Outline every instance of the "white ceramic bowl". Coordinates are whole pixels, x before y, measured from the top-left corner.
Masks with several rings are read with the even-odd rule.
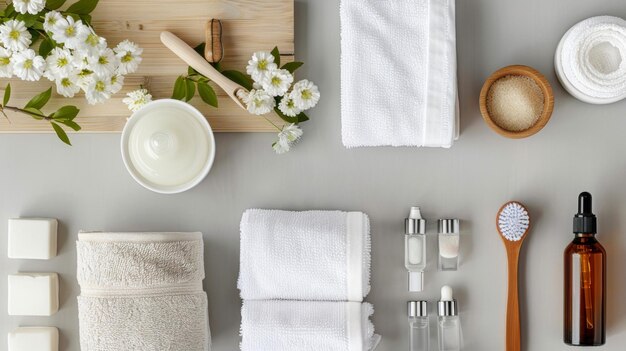
[[[157,193],[168,194],[181,193],[198,185],[209,173],[215,158],[215,141],[212,129],[204,116],[194,107],[182,101],[170,99],[164,99],[151,102],[132,114],[122,132],[121,145],[122,158],[126,167],[133,178],[142,186]],[[155,179],[163,179],[167,177],[157,173],[155,178],[149,179],[135,163],[137,159],[137,149],[144,147],[147,150],[141,150],[146,154],[153,165],[159,165],[159,153],[163,151],[168,152],[170,161],[188,157],[195,158],[197,164],[197,171],[178,182],[174,180],[166,182],[155,181]],[[180,127],[188,130],[175,130],[162,123],[161,126],[150,125],[151,120],[162,119],[164,115],[171,116],[162,112],[175,113],[176,118],[187,118],[186,125],[181,123]],[[177,138],[190,135],[194,136],[195,140],[178,140],[186,147],[177,148]],[[139,128],[144,128],[142,132],[146,138],[137,140],[137,126],[139,122]],[[193,145],[204,145],[209,150],[198,150]],[[160,165],[168,171],[178,171],[174,169],[168,170],[168,165],[164,163]],[[170,127],[172,122],[170,117],[169,122]],[[200,133],[196,128],[201,128]],[[189,155],[197,152],[199,154]]]

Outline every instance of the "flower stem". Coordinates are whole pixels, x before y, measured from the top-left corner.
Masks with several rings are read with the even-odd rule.
[[[50,118],[47,116],[40,114],[24,110],[16,107],[10,106],[5,106],[0,109],[5,116],[7,115],[4,112],[5,109],[8,110],[21,113],[27,114],[33,116],[39,117],[43,119],[49,120]]]

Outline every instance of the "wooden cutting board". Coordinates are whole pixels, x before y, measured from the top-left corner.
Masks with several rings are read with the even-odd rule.
[[[82,126],[82,132],[106,133],[111,132],[121,132],[130,113],[122,101],[127,92],[137,89],[141,83],[157,98],[170,98],[176,77],[187,72],[187,66],[160,43],[159,36],[162,31],[167,30],[179,36],[193,47],[205,40],[205,23],[211,18],[222,19],[225,56],[221,66],[227,69],[235,69],[243,71],[252,53],[261,50],[269,51],[277,45],[285,62],[292,61],[294,53],[294,0],[101,0],[93,15],[93,26],[98,34],[106,38],[111,48],[124,39],[136,42],[144,49],[143,60],[137,73],[126,77],[124,89],[104,104],[88,105],[82,94],[70,100],[55,94],[43,112],[53,111],[58,107],[69,104],[78,106],[81,110],[76,122]],[[204,104],[197,95],[191,102],[206,116],[215,132],[275,132],[274,128],[261,117],[248,114],[236,106],[220,88],[214,86],[219,98],[219,109]],[[0,118],[0,133],[29,133],[52,132],[50,125],[44,121],[37,121],[25,115],[10,113],[10,122]],[[1,79],[0,91],[10,80],[13,94],[9,105],[23,107],[30,98],[52,85],[46,80],[29,83],[16,80]],[[281,120],[274,116],[275,121]]]

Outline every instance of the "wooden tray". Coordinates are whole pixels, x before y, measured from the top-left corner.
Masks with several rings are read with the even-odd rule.
[[[222,67],[243,71],[252,53],[261,50],[269,51],[277,45],[285,62],[292,61],[294,53],[294,0],[101,0],[93,15],[93,25],[97,33],[107,39],[110,47],[125,39],[136,42],[144,49],[143,60],[137,73],[127,76],[123,90],[105,103],[92,106],[88,104],[82,95],[67,100],[55,93],[43,112],[52,111],[57,107],[68,104],[76,105],[82,110],[76,120],[83,128],[81,132],[93,132],[97,133],[120,132],[131,113],[121,101],[127,92],[137,89],[141,83],[157,98],[170,98],[176,76],[186,73],[187,66],[159,42],[160,31],[171,31],[193,46],[204,41],[206,21],[213,17],[223,21],[223,42],[226,49]],[[274,132],[274,128],[261,117],[248,114],[237,107],[219,87],[214,87],[219,99],[219,109],[203,104],[197,95],[191,102],[206,116],[215,132]],[[35,120],[26,115],[9,113],[10,123],[5,118],[0,119],[0,133],[29,133],[52,132],[49,123]],[[42,81],[29,83],[16,80],[1,79],[0,91],[10,80],[13,94],[10,105],[23,106],[32,97],[52,85],[43,77]],[[281,121],[275,115],[274,120]]]

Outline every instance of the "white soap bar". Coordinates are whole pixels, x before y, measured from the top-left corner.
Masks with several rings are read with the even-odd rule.
[[[59,333],[57,328],[51,327],[22,327],[16,329],[8,334],[8,351],[58,351],[59,345]]]
[[[58,311],[59,303],[59,288],[58,275],[55,273],[22,273],[8,276],[8,314],[14,316],[50,316]]]
[[[15,259],[49,259],[55,257],[57,253],[57,228],[58,224],[56,219],[38,218],[20,218],[16,219],[9,219],[8,230],[8,257]]]

